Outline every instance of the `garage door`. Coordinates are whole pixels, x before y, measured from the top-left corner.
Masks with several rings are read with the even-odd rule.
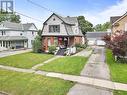
[[[88,40],[88,45],[95,45],[95,40]]]
[[[106,44],[103,40],[97,40],[96,45],[101,45],[102,46]]]

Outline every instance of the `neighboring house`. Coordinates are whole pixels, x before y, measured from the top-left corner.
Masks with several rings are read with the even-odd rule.
[[[101,46],[105,45],[105,43],[102,39],[102,37],[106,35],[107,34],[106,30],[105,32],[88,32],[87,31],[86,36],[88,43],[88,45],[101,45]]]
[[[118,30],[119,31],[127,31],[127,11],[124,15],[120,16],[115,16],[110,18],[110,21],[112,26],[111,31],[112,29],[112,33],[114,33]]]
[[[48,51],[48,47],[52,45],[56,45],[57,46],[66,48],[72,46],[74,46],[76,44],[84,44],[85,42],[84,36],[81,31],[79,27],[79,23],[78,22],[77,17],[63,17],[58,15],[54,13],[44,22],[43,26],[42,35],[43,50],[46,51]]]
[[[32,48],[32,43],[37,34],[37,30],[36,26],[32,23],[20,24],[22,23],[14,23],[6,21],[2,22],[0,24],[0,48],[1,52],[3,50],[11,49],[26,48]]]

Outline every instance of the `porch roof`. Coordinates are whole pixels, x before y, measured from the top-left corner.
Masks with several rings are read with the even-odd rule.
[[[17,41],[24,40],[28,40],[26,37],[22,36],[0,36],[0,41],[12,41],[16,40]]]

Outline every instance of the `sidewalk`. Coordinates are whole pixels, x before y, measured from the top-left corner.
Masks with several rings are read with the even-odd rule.
[[[13,51],[6,51],[0,52],[0,58],[13,55],[24,53],[33,51],[31,50],[33,49],[25,49],[27,50],[23,50]]]
[[[50,72],[41,71],[37,71],[30,69],[23,69],[12,67],[0,65],[0,68],[3,69],[14,71],[19,72],[31,73],[35,74],[40,75],[51,77],[58,78],[70,81],[76,82],[83,85],[87,85],[87,87],[92,86],[90,87],[95,87],[97,90],[97,88],[99,89],[103,89],[101,88],[105,89],[116,90],[120,90],[127,91],[127,84],[125,84],[114,82],[107,80],[92,78],[82,76],[78,76],[65,74]],[[103,95],[108,95],[106,94],[100,94]],[[79,95],[81,94],[76,94]],[[90,94],[85,94],[88,95]],[[92,94],[95,95],[97,94]]]
[[[105,63],[105,59],[104,48],[96,47],[95,51],[93,53],[90,57],[88,61],[83,70],[82,70],[80,75],[86,77],[92,78],[96,80],[94,80],[97,87],[97,85],[102,85],[102,88],[99,88],[92,86],[85,85],[79,84],[78,83],[72,87],[67,95],[113,95],[111,90],[109,89],[112,88],[114,84],[112,83],[110,83],[110,74],[107,64]],[[103,89],[103,86],[108,86],[107,89]],[[101,81],[97,79],[101,79],[106,81]]]

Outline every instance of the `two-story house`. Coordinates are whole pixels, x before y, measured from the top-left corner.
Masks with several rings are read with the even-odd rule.
[[[112,33],[115,33],[117,31],[127,31],[127,12],[121,16],[115,16],[110,18],[111,25],[111,29]]]
[[[79,24],[77,18],[78,17],[63,17],[58,15],[54,13],[43,23],[42,35],[43,47],[44,52],[45,51],[48,51],[48,47],[52,45],[60,46],[61,47],[66,47],[64,48],[68,47],[73,46],[76,44],[84,44],[85,42],[84,35],[83,35],[79,26]]]
[[[16,23],[5,21],[3,22],[1,22],[0,25],[0,48],[1,52],[3,50],[11,49],[26,48],[32,48],[32,43],[37,34],[37,30],[38,31],[36,27],[33,23],[25,23],[27,24]]]

